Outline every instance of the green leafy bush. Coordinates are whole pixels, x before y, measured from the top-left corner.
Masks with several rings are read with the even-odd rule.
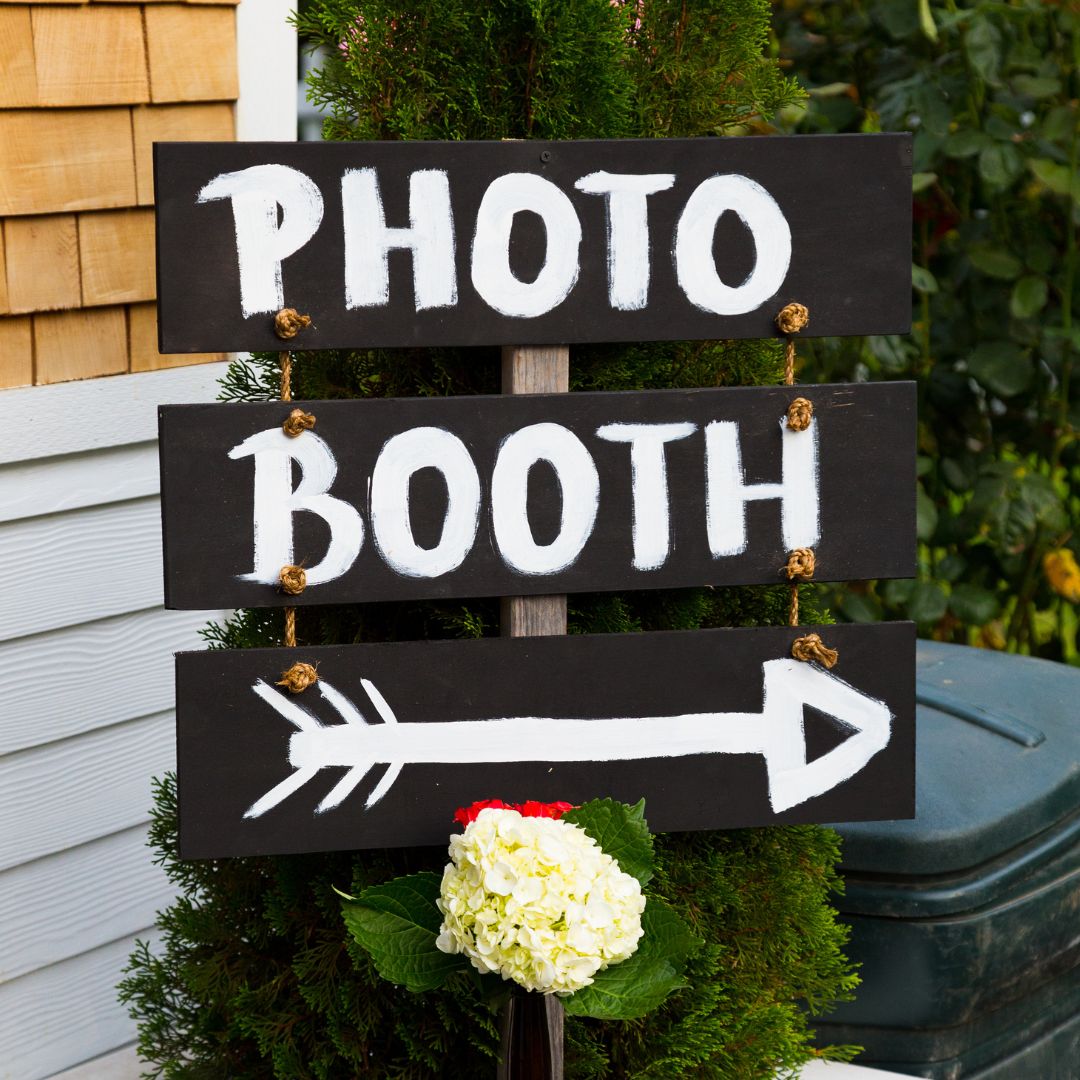
[[[808,107],[787,112],[788,125],[804,132],[912,130],[914,132],[914,337],[821,341],[806,346],[803,378],[915,377],[919,383],[919,499],[920,580],[871,584],[843,591],[833,602],[850,619],[911,616],[928,636],[1080,662],[1076,643],[1080,579],[1075,559],[1080,506],[1076,357],[1080,347],[1077,234],[1080,218],[1078,155],[1080,76],[1080,13],[1075,5],[1030,0],[959,2],[788,0],[777,23],[782,52],[810,88]]]
[[[182,896],[162,915],[163,945],[155,952],[143,946],[133,955],[121,993],[139,1022],[140,1052],[155,1076],[209,1080],[474,1079],[495,1073],[496,1018],[456,975],[440,990],[418,997],[381,981],[368,955],[346,934],[334,885],[354,894],[399,875],[442,869],[443,848],[185,862],[176,857],[175,784],[168,777],[158,785],[151,840]],[[388,3],[315,0],[299,19],[302,32],[329,47],[329,59],[313,76],[312,93],[331,108],[325,134],[337,138],[457,138],[711,135],[796,101],[800,92],[760,55],[768,29],[766,0],[706,0],[694,5],[650,0],[639,28],[637,7],[600,0],[499,0],[486,6],[460,0],[410,4],[406,15]],[[627,1077],[751,1078],[789,1073],[812,1056],[848,1057],[851,1048],[811,1049],[808,1016],[849,995],[857,981],[841,950],[846,936],[827,900],[837,881],[838,838],[824,827],[798,827],[659,836],[652,891],[675,909],[703,943],[687,963],[687,985],[642,1021],[614,1022],[568,1017],[567,1076],[575,1080]],[[293,394],[306,399],[496,392],[499,351],[481,349],[349,350],[295,355]],[[778,383],[784,362],[776,342],[693,342],[577,348],[570,359],[574,390]],[[601,632],[785,623],[788,589],[777,587],[572,596],[571,632]],[[303,607],[296,621],[301,645],[497,633],[497,601]],[[235,648],[281,643],[280,611],[245,611],[206,632],[211,645]],[[233,365],[222,392],[226,400],[257,400],[277,396],[276,355]],[[805,621],[825,620],[808,594],[803,607]],[[518,799],[529,793],[495,791],[479,794]]]

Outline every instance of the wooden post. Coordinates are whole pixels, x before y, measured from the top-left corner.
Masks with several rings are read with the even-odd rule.
[[[504,1008],[501,1026],[501,1058],[497,1080],[564,1080],[563,1041],[564,1009],[557,997],[525,993],[513,996]],[[569,346],[503,346],[502,351],[502,393],[517,394],[568,392],[569,387]],[[567,630],[566,595],[502,597],[501,606],[501,635],[508,637],[563,635]]]
[[[502,392],[510,394],[530,394],[567,392],[569,384],[569,346],[539,346],[523,347],[503,346],[502,351]],[[565,634],[567,629],[566,595],[503,597],[501,605],[501,636],[517,637]]]

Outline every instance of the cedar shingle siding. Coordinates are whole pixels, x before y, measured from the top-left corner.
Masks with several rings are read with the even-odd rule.
[[[161,2],[37,2],[29,4],[0,0],[0,388],[47,383],[218,360],[219,354],[158,356],[156,349],[153,219],[148,207],[153,201],[151,147],[155,139],[231,140],[234,136],[234,105],[237,95],[235,0]]]

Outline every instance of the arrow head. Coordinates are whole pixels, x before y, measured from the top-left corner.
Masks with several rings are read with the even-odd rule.
[[[792,659],[766,661],[763,666],[765,699],[763,725],[766,730],[764,754],[768,770],[770,802],[775,813],[779,813],[831,790],[860,771],[890,741],[893,716],[885,703],[864,694],[837,677],[812,664]],[[854,734],[826,753],[811,762],[807,761],[803,706],[809,706],[853,730]]]

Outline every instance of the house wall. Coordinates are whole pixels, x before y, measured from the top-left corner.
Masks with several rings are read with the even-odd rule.
[[[115,986],[137,938],[152,938],[155,914],[173,895],[145,842],[153,777],[174,766],[172,652],[201,645],[197,630],[218,613],[162,610],[156,427],[158,403],[213,400],[221,356],[158,357],[156,350],[150,145],[152,139],[295,138],[296,43],[284,2],[14,4],[0,2],[0,388],[0,551],[0,1080],[135,1077],[134,1024],[116,1000]]]

